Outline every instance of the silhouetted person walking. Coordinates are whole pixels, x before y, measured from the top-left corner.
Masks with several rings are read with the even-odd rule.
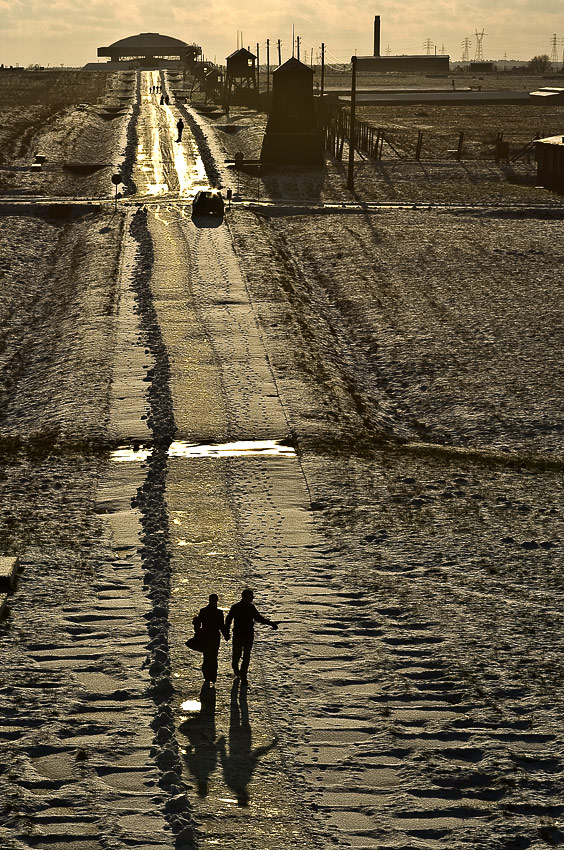
[[[160,100],[160,105],[164,105],[165,103],[164,95],[161,95]]]
[[[208,605],[200,610],[197,616],[193,618],[196,635],[202,638],[203,648],[203,656],[202,671],[205,681],[215,684],[217,677],[218,654],[220,642],[220,635],[223,634],[225,639],[229,640],[229,632],[225,625],[223,610],[218,608],[218,594],[210,594]]]
[[[278,630],[278,624],[262,616],[253,604],[254,592],[248,588],[243,591],[241,601],[232,606],[227,616],[225,623],[228,640],[231,623],[233,623],[232,666],[235,675],[241,678],[242,682],[247,683],[247,675],[254,638],[254,622],[270,625],[274,630]]]
[[[184,127],[184,123],[181,117],[178,121],[177,123],[178,137],[176,141],[181,143]]]

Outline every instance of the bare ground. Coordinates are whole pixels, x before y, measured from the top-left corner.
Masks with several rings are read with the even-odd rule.
[[[401,210],[372,215],[271,216],[238,211],[228,220],[311,491],[314,524],[327,541],[324,567],[310,589],[349,596],[348,618],[330,602],[311,620],[333,649],[345,634],[343,669],[314,674],[304,646],[280,672],[296,685],[271,694],[284,752],[302,799],[326,836],[341,828],[355,847],[547,847],[562,842],[562,499],[560,321],[559,311],[560,201],[543,192],[554,207],[554,217]],[[118,737],[109,739],[121,697],[118,686],[145,652],[146,634],[127,618],[124,586],[117,588],[116,569],[142,593],[129,553],[116,563],[94,499],[101,465],[95,448],[106,441],[119,237],[123,221],[89,209],[68,219],[16,216],[11,209],[2,247],[2,438],[7,451],[2,464],[0,528],[7,552],[26,551],[17,614],[2,626],[6,660],[1,690],[4,718],[0,779],[5,793],[0,833],[7,847],[37,846],[44,837],[53,846],[59,818],[66,848],[73,847],[68,825],[96,794],[120,808],[124,790],[131,792],[124,815],[97,809],[88,848],[99,848],[100,823],[120,846],[132,828],[154,830],[153,808],[165,805],[156,788],[136,797],[135,755],[139,716],[154,710],[146,705],[143,679],[127,686],[139,695],[138,711],[123,717]],[[509,181],[502,167],[448,164],[431,171],[424,166],[366,166],[366,196],[415,200],[530,201],[532,171],[523,165],[526,186]],[[294,743],[296,693],[323,718],[340,715],[339,737],[348,724],[365,730],[343,763],[335,762],[332,744],[306,728],[307,758]],[[340,169],[329,164],[325,174],[273,175],[262,184],[273,197],[347,199]],[[113,636],[93,634],[75,610],[93,591],[92,606],[114,595],[132,655],[115,658]],[[82,684],[69,685],[64,672],[65,645],[73,655],[82,637],[88,642]],[[254,128],[224,137],[227,149],[256,153],[258,130]],[[68,743],[65,714],[85,711],[83,736]],[[342,702],[328,706],[323,678],[339,678]],[[52,191],[89,191],[89,183],[69,183],[53,178]],[[111,149],[124,130],[123,121],[100,152]],[[297,599],[306,589],[293,587],[291,564],[285,579]],[[75,137],[66,122],[64,134],[72,151]],[[250,128],[254,117],[242,113],[236,120]],[[92,752],[98,760],[95,772],[87,768]],[[113,767],[99,768],[100,753]],[[311,738],[319,753],[311,761]]]

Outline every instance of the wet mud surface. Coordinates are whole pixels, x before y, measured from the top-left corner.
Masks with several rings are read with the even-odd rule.
[[[180,152],[173,141],[176,114],[189,115],[224,186],[234,185],[234,174],[223,166],[221,144],[245,146],[245,131],[223,136],[195,112],[147,110],[146,78],[103,143],[128,142],[126,161],[137,162],[128,184],[148,208],[136,213],[92,208],[70,214],[3,215],[0,377],[0,475],[2,554],[20,554],[21,572],[0,633],[4,664],[1,678],[0,839],[9,850],[24,848],[237,847],[253,850],[288,847],[542,848],[562,843],[562,481],[560,372],[559,203],[553,197],[554,216],[387,210],[375,215],[271,215],[235,207],[218,228],[193,221],[181,201],[203,177],[191,141]],[[184,647],[193,616],[215,589],[227,608],[248,582],[261,612],[281,622],[277,633],[258,627],[248,689],[231,677],[229,645],[221,646],[217,688],[203,688],[198,658]],[[270,175],[260,191],[337,200],[347,197],[337,169],[323,174]],[[115,351],[132,344],[130,395]],[[421,185],[405,172],[406,197],[422,198]],[[240,453],[240,440],[273,450]],[[479,192],[498,199],[498,189],[485,180]]]

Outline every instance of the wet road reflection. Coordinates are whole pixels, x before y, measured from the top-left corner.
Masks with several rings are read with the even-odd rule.
[[[189,128],[185,126],[182,142],[177,142],[177,122],[181,116],[179,110],[172,105],[160,102],[162,93],[151,90],[162,84],[160,73],[156,71],[141,72],[141,112],[138,125],[139,139],[134,179],[138,188],[138,195],[189,198],[193,197],[200,188],[207,187],[209,183],[203,162],[200,156],[196,142]]]
[[[264,456],[279,456],[296,457],[295,448],[283,444],[277,440],[263,440],[261,441],[240,441],[223,444],[193,444],[181,441],[176,441],[171,444],[168,450],[168,456],[174,458],[237,457]],[[152,454],[152,449],[141,446],[124,446],[110,453],[110,459],[115,462],[139,462],[146,461]]]

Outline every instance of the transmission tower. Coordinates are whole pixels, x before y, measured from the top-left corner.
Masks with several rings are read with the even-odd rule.
[[[385,50],[385,55],[389,55],[391,54],[391,50],[389,44],[388,44]]]
[[[462,59],[463,62],[469,62],[469,53],[471,41],[470,37],[466,37],[462,43],[463,48]]]
[[[446,49],[444,43],[443,43],[441,47],[440,52],[441,55],[445,55],[446,53]]]
[[[551,63],[556,64],[558,63],[558,39],[556,34],[553,34],[551,42],[551,54],[550,59]]]
[[[431,55],[434,44],[429,37],[423,44],[423,48],[425,49],[427,55]]]
[[[476,42],[475,61],[484,61],[483,46],[483,38],[485,34],[484,28],[479,34],[477,30],[475,32]]]

